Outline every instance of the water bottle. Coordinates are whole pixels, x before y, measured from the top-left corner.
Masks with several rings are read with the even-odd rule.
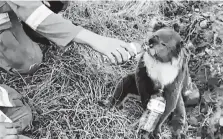
[[[142,52],[143,48],[142,47],[142,43],[140,42],[131,42],[130,44],[129,42],[129,47],[131,47],[134,52],[136,56]],[[128,55],[128,59],[132,58],[131,57],[129,53]]]
[[[166,102],[164,98],[160,96],[160,97],[153,98],[148,102],[147,107],[146,113],[143,115],[146,116],[142,118],[144,118],[144,123],[142,123],[141,128],[141,129],[146,131],[148,132],[152,132],[155,128],[161,116],[165,110]]]

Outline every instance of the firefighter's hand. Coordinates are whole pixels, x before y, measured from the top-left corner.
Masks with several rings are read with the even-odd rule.
[[[107,56],[113,64],[121,64],[127,61],[132,57],[135,56],[134,50],[131,48],[129,44],[121,40],[113,38],[100,36],[99,37],[98,41],[95,41],[90,44],[94,50],[95,50]]]
[[[17,130],[12,123],[10,123],[0,122],[0,139],[18,139],[18,135],[16,134],[18,134]]]
[[[76,42],[88,44],[90,46],[95,50],[108,57],[113,64],[120,64],[127,61],[132,57],[136,55],[135,50],[131,47],[129,46],[131,45],[121,40],[113,38],[101,36],[94,33],[88,30],[83,29],[76,37]]]

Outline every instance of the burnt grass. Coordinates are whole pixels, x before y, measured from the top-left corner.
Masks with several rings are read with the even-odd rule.
[[[136,127],[130,126],[142,115],[142,109],[138,100],[130,99],[126,102],[123,110],[110,112],[98,105],[98,100],[104,100],[111,94],[116,84],[119,79],[135,69],[136,61],[132,60],[121,65],[112,65],[102,56],[85,45],[73,43],[65,48],[60,48],[54,45],[48,46],[41,45],[44,55],[43,62],[39,70],[32,75],[23,75],[16,77],[1,71],[0,82],[16,89],[23,95],[26,102],[31,106],[33,114],[33,119],[32,126],[23,133],[35,139],[40,138],[45,138],[80,139],[84,138],[89,139],[137,139],[141,137],[136,133]],[[72,3],[63,14],[64,17],[70,20],[76,25],[80,25],[100,35],[122,39],[127,42],[142,40],[146,41],[148,35],[147,34],[152,28],[157,23],[177,28],[185,41],[186,45],[191,51],[191,58],[189,64],[190,72],[192,79],[199,88],[201,95],[201,102],[195,106],[187,108],[187,125],[184,135],[189,139],[220,139],[222,130],[219,124],[219,120],[221,116],[222,100],[223,92],[222,85],[222,43],[221,30],[223,32],[221,16],[221,6],[220,2],[206,1],[153,1],[149,2],[131,1],[77,1]],[[163,125],[161,139],[171,139],[171,135],[168,122]]]

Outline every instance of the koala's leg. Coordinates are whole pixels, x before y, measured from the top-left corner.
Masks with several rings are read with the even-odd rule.
[[[147,106],[147,104],[149,101],[151,97],[151,95],[155,94],[156,92],[152,89],[154,88],[154,84],[151,79],[147,76],[146,68],[138,68],[136,71],[136,85],[141,98],[141,101],[143,109],[145,110]]]
[[[164,89],[164,94],[165,92],[164,96],[166,100],[166,106],[165,110],[160,119],[158,123],[157,124],[156,129],[154,131],[155,134],[159,133],[161,131],[161,127],[170,114],[174,111],[178,102],[178,101],[181,91],[180,87],[174,90],[172,88],[176,88],[173,86],[170,88],[172,89],[170,89],[166,91]]]
[[[173,116],[171,122],[172,128],[173,138],[176,139],[174,138],[178,139],[178,138],[180,139],[181,138],[181,134],[185,124],[186,120],[186,112],[184,103],[182,95],[180,95],[178,101],[176,108],[174,111]]]
[[[109,106],[107,107],[111,108],[116,105],[116,106],[120,106],[121,104],[127,96],[129,94],[134,94],[138,95],[138,93],[135,80],[135,74],[133,73],[131,74],[130,74],[121,79],[118,83],[115,89],[114,94],[110,99],[109,102]]]

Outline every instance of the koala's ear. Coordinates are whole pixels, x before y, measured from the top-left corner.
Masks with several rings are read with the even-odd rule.
[[[180,28],[181,28],[179,24],[178,23],[174,23],[172,26],[175,31],[179,33],[180,32]]]
[[[153,32],[155,32],[160,29],[166,27],[167,27],[164,23],[160,22],[157,22],[153,27]]]
[[[184,47],[185,43],[184,45],[184,41],[180,40],[182,41],[179,41],[176,45],[176,47],[178,50]]]

